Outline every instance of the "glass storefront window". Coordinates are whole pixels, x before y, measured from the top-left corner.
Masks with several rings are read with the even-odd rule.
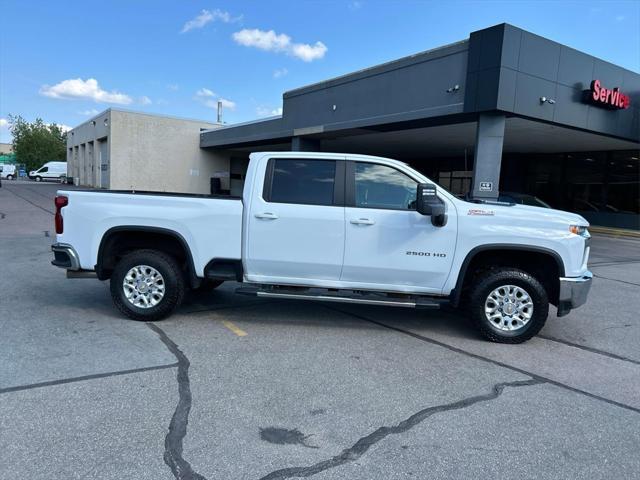
[[[557,209],[578,213],[594,225],[607,226],[640,230],[640,151],[621,151],[575,152],[548,154],[527,154],[509,153],[504,155],[501,170],[500,191],[503,195],[524,194],[531,195]],[[473,173],[463,158],[449,158],[431,161],[428,166],[431,178],[456,195],[463,196],[469,193]],[[413,166],[419,170],[426,171],[426,165],[414,161]]]
[[[576,212],[599,212],[605,210],[605,183],[606,177],[605,173],[606,159],[606,154],[601,152],[596,153],[584,153],[568,154],[566,161],[566,179],[567,209]]]
[[[640,152],[612,152],[609,159],[608,169],[608,176],[607,207],[614,212],[640,214]]]

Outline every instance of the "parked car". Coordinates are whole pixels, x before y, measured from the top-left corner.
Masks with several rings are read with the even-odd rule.
[[[66,269],[70,277],[94,276],[109,281],[113,303],[125,315],[135,320],[150,321],[168,317],[182,301],[186,288],[213,288],[228,280],[242,282],[236,293],[272,298],[299,299],[433,309],[445,304],[466,308],[481,334],[491,341],[517,344],[536,335],[547,321],[549,302],[557,306],[558,317],[585,303],[592,277],[587,267],[590,245],[587,220],[578,215],[546,208],[500,203],[473,203],[460,200],[402,162],[364,155],[300,152],[251,153],[243,197],[234,197],[122,191],[59,191],[55,201],[56,242],[53,246],[54,265]]]
[[[11,180],[16,178],[17,176],[16,166],[12,164],[2,164],[4,165],[0,165],[0,178]]]
[[[61,162],[53,161],[46,163],[41,167],[38,170],[30,171],[28,175],[29,178],[39,182],[43,180],[52,180],[61,181],[67,177],[67,162]]]

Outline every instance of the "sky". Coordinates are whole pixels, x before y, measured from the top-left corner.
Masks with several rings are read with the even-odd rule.
[[[38,118],[72,128],[109,107],[215,121],[217,101],[223,101],[223,121],[236,123],[280,114],[284,91],[468,38],[471,31],[506,22],[634,71],[640,72],[640,0],[616,1],[426,1],[376,0],[294,1],[106,0],[100,1],[0,0],[0,142],[10,142],[8,114],[19,115],[30,121]]]

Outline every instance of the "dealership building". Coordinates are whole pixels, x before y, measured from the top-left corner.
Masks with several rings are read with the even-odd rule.
[[[500,193],[520,192],[536,196],[553,207],[580,213],[595,225],[640,229],[640,74],[507,24],[502,24],[471,33],[466,40],[286,92],[283,96],[283,114],[277,117],[204,131],[200,134],[200,148],[228,156],[230,163],[230,187],[233,193],[240,193],[249,152],[263,150],[294,150],[359,153],[385,156],[405,161],[457,195],[470,194],[477,198],[496,199]]]
[[[195,121],[109,109],[70,131],[68,137],[69,174],[77,184],[106,188],[209,193],[212,177],[220,177],[222,188],[240,195],[251,151],[284,150],[361,153],[400,159],[457,195],[488,199],[517,199],[530,202],[534,196],[553,207],[582,214],[591,224],[640,230],[640,74],[507,24],[472,32],[465,40],[283,93],[283,115],[241,124],[224,125],[220,122]]]

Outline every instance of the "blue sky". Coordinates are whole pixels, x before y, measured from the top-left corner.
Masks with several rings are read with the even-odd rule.
[[[0,141],[11,141],[6,122],[8,114],[19,114],[31,121],[38,116],[48,121],[73,127],[110,106],[199,119],[214,119],[217,99],[225,101],[224,120],[231,124],[279,113],[283,91],[467,38],[470,32],[500,23],[507,22],[627,68],[640,72],[640,0],[595,2],[579,1],[390,1],[361,0],[329,1],[230,1],[162,0],[62,1],[0,0]]]

